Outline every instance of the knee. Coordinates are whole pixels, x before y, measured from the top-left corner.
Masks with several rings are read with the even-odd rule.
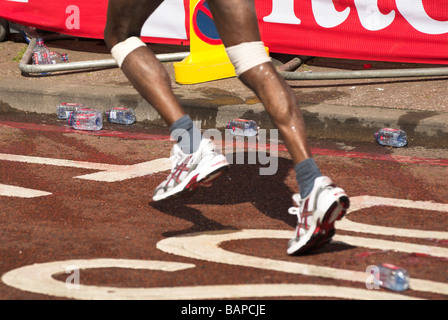
[[[116,45],[132,37],[140,37],[140,30],[134,31],[130,28],[123,25],[116,24],[115,22],[108,20],[103,34],[104,38],[106,44],[110,50]]]
[[[239,77],[246,72],[251,69],[255,67],[271,61],[270,57],[268,55],[262,41],[254,41],[252,42],[244,42],[240,44],[231,47],[227,47],[226,50],[228,56],[235,68],[236,75]]]
[[[116,43],[115,42],[117,41],[114,41],[114,34],[113,32],[107,24],[103,35],[104,36],[104,40],[106,44],[109,49],[110,51]]]

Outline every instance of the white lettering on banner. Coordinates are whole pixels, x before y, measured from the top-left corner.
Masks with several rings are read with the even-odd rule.
[[[345,10],[341,12],[337,11],[334,5],[333,0],[312,0],[312,8],[317,24],[325,28],[333,28],[343,23],[348,17],[350,13],[350,7],[346,8]]]
[[[69,31],[74,29],[79,30],[80,28],[80,8],[75,5],[71,5],[66,8],[66,14],[70,14],[70,15],[66,20],[66,27]]]
[[[28,2],[28,0],[6,0],[12,2],[29,3]]]
[[[448,21],[439,21],[431,18],[424,9],[423,0],[396,0],[396,4],[399,11],[412,27],[421,32],[427,34],[438,35],[448,33]],[[355,0],[355,4],[360,21],[363,27],[370,31],[376,31],[384,29],[391,25],[395,21],[396,14],[395,10],[391,10],[387,15],[380,12],[378,5],[378,0]],[[338,26],[345,22],[349,16],[351,11],[350,6],[340,12],[336,10],[333,0],[312,0],[312,9],[315,20],[318,25],[324,28],[333,28]],[[295,0],[272,0],[272,12],[267,16],[263,18],[263,22],[283,24],[291,24],[300,25],[301,21],[295,14],[294,8]]]
[[[428,16],[424,8],[422,0],[396,0],[397,7],[400,12],[404,17],[414,28],[423,33],[437,35],[448,33],[448,21],[441,21],[435,20]]]
[[[385,15],[381,13],[378,7],[378,0],[355,0],[355,6],[356,6],[361,23],[364,28],[370,31],[376,31],[381,30],[387,27],[394,21],[395,17],[395,12],[393,9],[389,14]]]
[[[296,17],[294,10],[294,0],[273,0],[273,6],[272,11],[270,15],[263,18],[263,21],[267,22],[278,23],[298,25],[301,24],[301,20]]]

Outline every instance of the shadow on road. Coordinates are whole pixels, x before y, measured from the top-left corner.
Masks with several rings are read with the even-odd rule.
[[[285,184],[285,180],[293,168],[293,161],[283,158],[276,158],[278,161],[278,169],[276,174],[272,176],[263,176],[259,175],[260,170],[263,166],[259,164],[233,164],[228,172],[223,176],[214,182],[213,186],[209,188],[200,188],[192,195],[186,198],[171,199],[165,202],[151,202],[150,204],[153,208],[173,217],[179,218],[192,222],[193,226],[186,230],[165,233],[164,236],[171,237],[196,232],[200,232],[224,230],[235,230],[235,227],[223,225],[204,216],[200,211],[190,206],[199,204],[210,205],[232,205],[250,202],[261,212],[270,218],[283,221],[295,229],[296,219],[288,214],[288,210],[293,204],[291,198],[294,192]],[[248,153],[244,152],[244,159],[248,159]],[[238,158],[238,152],[233,156]]]

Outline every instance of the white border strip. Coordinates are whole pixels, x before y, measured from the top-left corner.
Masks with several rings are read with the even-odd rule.
[[[0,196],[10,197],[27,198],[33,198],[47,196],[51,195],[52,193],[36,190],[19,187],[12,186],[3,184],[0,184]]]

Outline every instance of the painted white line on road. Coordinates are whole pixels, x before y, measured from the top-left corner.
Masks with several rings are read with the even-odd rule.
[[[371,238],[357,237],[341,235],[336,235],[333,240],[360,247],[381,250],[386,250],[403,252],[408,253],[413,253],[448,259],[448,249],[434,246],[421,245],[417,244],[392,241]]]
[[[122,181],[160,172],[170,170],[172,166],[172,161],[167,158],[163,158],[133,165],[116,165],[69,160],[35,157],[18,155],[4,154],[0,154],[0,161],[8,161],[32,164],[77,168],[101,171],[96,173],[75,177],[76,178],[86,180],[102,182],[115,182]]]
[[[115,182],[122,181],[135,178],[168,170],[170,170],[172,166],[172,161],[168,159],[159,159],[151,161],[134,165],[126,166],[122,166],[114,170],[109,170],[105,172],[94,173],[92,174],[81,176],[75,177],[78,179],[98,181],[107,182]]]
[[[8,161],[25,163],[56,166],[77,168],[104,171],[112,170],[117,170],[123,166],[98,163],[79,161],[59,159],[47,158],[35,157],[19,155],[5,154],[0,153],[0,161]]]
[[[0,196],[10,197],[27,198],[33,198],[47,196],[51,195],[52,193],[36,190],[19,187],[2,184],[0,184]]]
[[[218,263],[248,267],[317,277],[365,283],[368,275],[364,272],[300,263],[262,258],[231,252],[222,248],[222,243],[232,241],[254,239],[289,239],[292,233],[291,231],[275,230],[243,230],[241,231],[232,231],[227,233],[219,232],[204,233],[164,239],[157,244],[157,248],[165,252],[175,255]],[[412,278],[411,281],[411,289],[416,291],[429,292],[446,295],[448,295],[448,284]],[[350,244],[361,247],[365,245],[375,248],[375,239],[370,239],[366,241],[361,237],[351,237]],[[394,251],[402,251],[402,247],[403,243],[389,241],[391,246],[387,249]],[[336,235],[335,240],[339,239]]]
[[[351,199],[351,204],[348,213],[359,210],[376,206],[388,206],[404,208],[425,210],[434,211],[439,211],[443,212],[448,213],[448,204],[440,203],[436,203],[432,201],[418,201],[403,199],[387,198],[383,197],[369,196],[358,196],[358,197]]]
[[[418,201],[370,196],[358,196],[350,199],[351,204],[347,214],[348,215],[353,212],[378,206],[385,207],[394,207],[421,210],[421,213],[413,213],[416,214],[425,214],[425,211],[438,211],[448,214],[448,204],[438,203],[431,201]],[[360,232],[372,234],[401,237],[425,239],[448,239],[448,232],[398,228],[371,225],[352,221],[348,219],[344,219],[338,223],[337,228],[346,231]],[[391,214],[393,214],[393,210],[391,210]]]
[[[292,284],[263,284],[241,285],[222,285],[175,287],[143,288],[127,288],[80,285],[76,288],[71,288],[71,283],[67,284],[70,276],[67,277],[66,283],[56,280],[53,276],[57,274],[63,274],[68,269],[79,268],[80,272],[87,269],[104,268],[138,269],[143,270],[158,270],[168,272],[179,271],[195,267],[196,265],[159,261],[124,260],[110,259],[99,259],[95,260],[79,260],[61,261],[31,265],[16,269],[4,274],[1,280],[7,285],[20,290],[63,298],[86,300],[193,300],[216,299],[256,298],[277,297],[324,297],[350,299],[391,300],[416,299],[411,297],[380,291],[335,286]]]

